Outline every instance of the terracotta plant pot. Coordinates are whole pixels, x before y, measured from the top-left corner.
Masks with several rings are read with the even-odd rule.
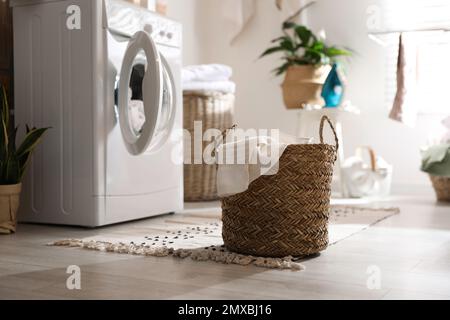
[[[20,199],[21,187],[21,183],[13,185],[0,185],[0,234],[8,234],[16,232],[17,212],[19,207]]]
[[[303,66],[299,65],[300,66],[292,66],[288,68],[286,74],[282,87],[285,106],[289,109],[297,109],[302,108],[304,104],[324,104],[323,98],[321,96],[322,87],[328,75],[331,70],[331,66],[327,65],[322,66],[318,66],[307,65]]]

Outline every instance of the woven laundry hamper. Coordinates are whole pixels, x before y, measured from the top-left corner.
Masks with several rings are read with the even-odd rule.
[[[320,122],[320,144],[289,145],[280,158],[278,172],[274,175],[265,175],[261,176],[251,183],[247,191],[227,197],[222,198],[222,214],[223,226],[222,233],[225,246],[232,251],[244,254],[268,257],[305,256],[317,253],[325,249],[328,244],[328,224],[333,168],[337,156],[338,142],[335,130],[329,119],[325,115]],[[323,131],[325,120],[330,125],[335,137],[335,146],[323,143]]]
[[[439,201],[445,201],[450,202],[450,177],[442,176],[429,175],[438,200]]]
[[[185,91],[183,95],[184,113],[184,129],[188,130],[190,134],[190,143],[185,141],[186,148],[191,148],[184,151],[190,151],[190,163],[184,165],[184,197],[185,201],[206,201],[218,199],[216,180],[217,171],[215,164],[206,164],[202,159],[201,164],[194,164],[194,150],[195,146],[194,141],[194,121],[202,121],[202,135],[208,129],[214,128],[223,131],[233,125],[234,105],[234,95],[220,92],[207,92]],[[211,142],[202,142],[202,153]]]

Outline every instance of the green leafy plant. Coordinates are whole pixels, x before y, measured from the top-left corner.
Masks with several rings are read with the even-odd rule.
[[[16,146],[16,135],[18,128],[14,126],[11,122],[9,111],[9,107],[5,88],[0,84],[1,117],[0,132],[0,185],[9,185],[16,184],[21,182],[24,174],[29,163],[33,152],[41,140],[43,135],[49,128],[30,128],[26,125],[26,134],[23,141],[17,149]]]
[[[334,46],[328,46],[309,29],[305,26],[294,23],[288,19],[282,26],[283,36],[277,38],[272,40],[275,45],[264,51],[260,57],[279,52],[283,52],[282,63],[279,67],[273,70],[276,75],[282,75],[290,66],[299,65],[328,65],[334,63],[339,56],[350,56],[352,51]]]

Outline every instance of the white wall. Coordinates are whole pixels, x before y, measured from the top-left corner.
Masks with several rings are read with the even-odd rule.
[[[256,14],[246,29],[232,45],[228,44],[229,35],[224,21],[220,19],[221,0],[209,0],[201,7],[203,23],[202,31],[203,44],[201,58],[203,63],[223,63],[231,65],[234,70],[233,80],[237,83],[236,106],[236,120],[239,126],[243,127],[266,128],[278,128],[288,132],[295,130],[295,122],[291,120],[294,113],[285,111],[282,102],[280,88],[281,78],[275,78],[270,72],[276,65],[277,57],[268,57],[259,61],[258,56],[267,48],[271,39],[279,36],[281,23],[286,17],[275,8],[275,1],[269,0],[263,0],[257,1]]]
[[[347,97],[363,111],[360,117],[350,116],[344,120],[345,150],[348,156],[359,145],[371,145],[388,161],[395,165],[394,183],[398,189],[429,186],[428,177],[419,171],[420,161],[419,147],[424,143],[429,129],[435,125],[436,118],[431,117],[421,118],[416,128],[412,129],[389,120],[384,98],[384,67],[383,48],[367,38],[366,21],[366,10],[369,5],[378,2],[373,0],[318,0],[317,4],[308,9],[308,22],[316,31],[323,27],[326,31],[328,43],[348,46],[358,52],[350,61],[347,69],[348,79]],[[279,86],[283,78],[274,78],[269,72],[278,64],[277,57],[268,57],[261,60],[257,59],[260,53],[269,45],[269,41],[279,35],[281,22],[286,15],[277,11],[272,0],[257,0],[257,14],[245,31],[231,47],[227,41],[227,29],[220,17],[220,0],[171,0],[169,10],[184,23],[186,63],[210,63],[217,62],[231,65],[234,70],[234,80],[237,84],[236,121],[241,127],[268,128],[279,128],[283,131],[294,134],[296,129],[296,111],[289,111],[284,108]]]
[[[202,0],[168,0],[168,9],[167,16],[184,24],[183,25],[183,59],[185,65],[201,63],[200,53],[205,43],[201,41],[201,37],[199,36],[199,32],[203,26],[197,24],[202,20],[199,16],[201,4]]]

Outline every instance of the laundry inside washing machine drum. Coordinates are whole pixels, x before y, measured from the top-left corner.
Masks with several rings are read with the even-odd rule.
[[[146,69],[144,64],[136,64],[133,68],[130,78],[129,97],[129,101],[128,105],[130,117],[130,124],[136,136],[139,136],[146,121],[143,100],[142,84]],[[166,68],[164,68],[163,73],[164,85],[163,89],[161,113],[160,120],[158,123],[155,135],[157,136],[156,140],[164,138],[164,134],[167,133],[173,110],[173,86]]]
[[[143,80],[145,75],[145,64],[137,64],[133,66],[130,78],[129,101],[128,105],[129,109],[130,119],[130,124],[136,136],[139,136],[141,133],[146,120],[145,117],[143,99],[143,92],[142,88],[143,84]]]

